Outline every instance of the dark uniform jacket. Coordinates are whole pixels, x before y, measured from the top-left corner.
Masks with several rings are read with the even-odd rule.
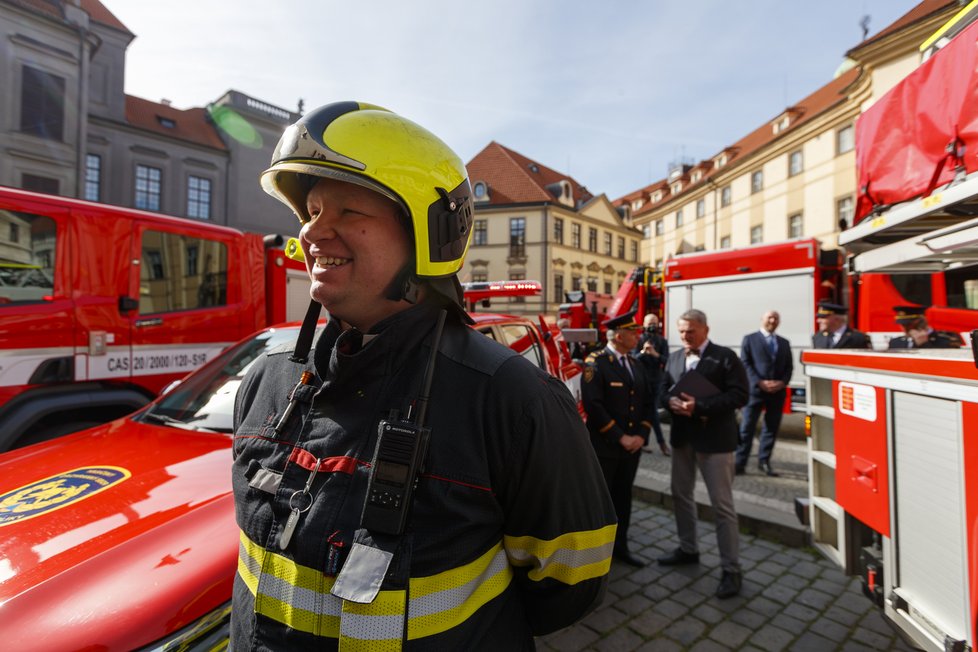
[[[720,392],[711,396],[697,397],[694,414],[690,417],[671,413],[672,423],[670,434],[670,444],[675,447],[691,444],[695,451],[705,453],[732,452],[738,447],[739,431],[735,411],[746,404],[748,399],[748,378],[740,358],[731,349],[708,342],[695,369],[714,385]],[[669,356],[664,375],[659,398],[662,407],[667,409],[671,389],[685,372],[685,349],[679,349]]]
[[[816,332],[813,337],[813,347],[817,349],[867,349],[872,347],[870,338],[864,333],[847,327],[837,343],[833,346],[831,345],[832,335],[829,331]]]
[[[772,357],[765,337],[759,330],[745,336],[742,341],[741,348],[741,358],[748,376],[751,397],[770,397],[771,393],[763,391],[757,384],[762,380],[780,380],[787,386],[791,378],[793,370],[792,354],[789,341],[781,336],[774,335],[777,341],[777,350],[776,355]]]
[[[582,398],[587,417],[587,426],[595,452],[600,457],[621,457],[629,454],[618,442],[623,435],[642,435],[647,443],[651,429],[651,413],[655,408],[652,395],[649,391],[644,367],[631,357],[632,376],[624,369],[610,349],[606,348],[587,357],[582,386]]]
[[[929,335],[927,342],[918,346],[910,336],[902,336],[891,338],[888,345],[888,349],[934,348],[958,348],[962,346],[962,342],[958,334],[950,331],[932,330]]]
[[[380,333],[361,349],[357,330],[343,332],[331,322],[320,335],[309,364],[292,363],[287,350],[271,351],[249,371],[236,394],[233,485],[241,541],[233,601],[231,645],[233,650],[337,649],[340,641],[373,649],[400,650],[406,612],[406,649],[473,650],[520,650],[533,648],[533,637],[570,625],[599,603],[604,592],[615,532],[615,513],[574,401],[564,385],[516,354],[449,316],[437,356],[427,416],[431,439],[425,467],[415,493],[410,520],[375,600],[367,605],[341,599],[330,594],[359,526],[380,422],[396,411],[403,417],[420,394],[437,308],[423,303],[386,320],[373,329]],[[293,392],[297,406],[279,433],[275,431],[303,370],[314,373],[312,383]],[[291,539],[283,546],[282,533],[292,514],[305,506]]]

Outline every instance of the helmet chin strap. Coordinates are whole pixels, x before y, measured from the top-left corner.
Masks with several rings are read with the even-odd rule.
[[[387,287],[384,295],[386,299],[396,302],[404,300],[412,304],[418,303],[421,286],[421,281],[414,275],[413,265],[409,263],[402,268]]]

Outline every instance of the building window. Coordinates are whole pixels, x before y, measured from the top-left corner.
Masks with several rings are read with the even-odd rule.
[[[597,253],[597,229],[589,227],[588,232],[588,251]]]
[[[488,191],[487,187],[485,183],[480,181],[475,183],[473,187],[473,193],[475,201],[485,200],[488,196]]]
[[[188,179],[187,216],[192,218],[207,219],[211,219],[211,180],[190,175]]]
[[[555,274],[553,286],[554,290],[554,302],[564,302],[564,274]]]
[[[478,246],[487,245],[487,219],[474,219],[473,238],[473,245]]]
[[[471,277],[472,282],[488,282],[488,272],[472,272]]]
[[[612,292],[612,285],[610,281],[604,281],[604,293],[607,294],[611,294]]]
[[[696,205],[696,215],[697,219],[701,219],[701,218],[705,217],[705,200],[701,198],[701,199],[697,200]]]
[[[598,292],[598,281],[597,277],[589,276],[587,279],[587,290],[593,292]]]
[[[139,209],[158,211],[160,210],[161,187],[161,169],[142,165],[137,165],[136,170],[135,193],[135,207]]]
[[[637,261],[638,257],[638,242],[632,240],[631,245],[631,252],[630,261]]]
[[[577,223],[572,223],[572,247],[580,249],[581,247],[581,225]]]
[[[651,237],[652,233],[652,229],[651,224],[646,223],[642,228],[643,237],[647,239]]]
[[[101,157],[97,155],[87,154],[85,164],[84,199],[91,201],[100,201]]]
[[[842,154],[852,150],[854,147],[854,130],[852,125],[847,125],[847,126],[840,128],[837,133],[836,143],[837,145],[837,154]]]
[[[625,241],[623,237],[619,236],[617,240],[618,248],[617,246],[618,253],[617,257],[624,260],[625,256]]]
[[[655,235],[660,236],[664,234],[664,223],[662,219],[660,219],[655,222]]]
[[[760,224],[755,226],[751,227],[750,234],[750,244],[757,244],[762,242],[762,234],[763,228]]]
[[[681,209],[677,211],[675,215],[676,225],[677,228],[683,225],[683,211]]]
[[[48,139],[63,141],[64,125],[65,79],[28,66],[22,66],[22,77],[20,130],[25,133]]]
[[[519,217],[517,218],[510,218],[510,257],[525,257],[525,218]]]
[[[754,193],[760,192],[763,188],[763,172],[759,170],[751,173],[751,192]]]
[[[847,196],[837,200],[837,211],[838,223],[841,229],[847,228],[852,225],[852,220],[854,215],[853,200],[851,196]]]
[[[13,244],[18,244],[20,241],[20,224],[12,222],[9,225],[8,243]]]
[[[559,244],[563,244],[564,240],[564,220],[561,218],[555,218],[554,225],[554,238],[555,242]]]
[[[23,189],[46,194],[58,195],[60,191],[60,181],[56,179],[26,173],[21,176],[21,186]]]
[[[801,149],[791,153],[789,156],[788,172],[789,176],[793,176],[799,174],[803,171],[803,157]]]
[[[720,196],[720,202],[722,207],[730,206],[731,202],[731,186],[727,185],[721,189]]]
[[[720,249],[729,249],[731,245],[731,237],[729,235],[721,237],[720,242]]]
[[[803,236],[803,217],[801,213],[792,215],[788,217],[788,238],[797,238]]]
[[[613,238],[611,232],[604,232],[604,252],[606,256],[611,256],[613,252]]]
[[[572,275],[572,291],[577,291],[581,290],[581,276],[577,275]]]

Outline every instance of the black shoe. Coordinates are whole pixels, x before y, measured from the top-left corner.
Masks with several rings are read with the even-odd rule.
[[[658,565],[669,566],[695,564],[699,563],[699,553],[689,553],[678,548],[667,555],[657,558]]]
[[[770,477],[778,477],[779,473],[775,472],[768,461],[763,461],[758,464],[759,471]]]
[[[742,585],[742,575],[740,571],[723,571],[721,579],[716,592],[716,596],[721,599],[733,597],[740,593]]]
[[[745,466],[740,465],[736,465],[738,466],[735,466],[735,475],[739,476],[741,475],[745,475],[746,471]]]
[[[644,567],[647,563],[634,556],[629,551],[626,550],[620,551],[613,552],[613,558],[631,566],[638,567]]]

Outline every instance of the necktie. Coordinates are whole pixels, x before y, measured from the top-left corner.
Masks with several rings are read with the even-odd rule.
[[[767,342],[768,348],[772,358],[776,357],[777,351],[777,343],[776,339],[774,335],[767,335]]]
[[[631,371],[627,355],[623,355],[619,357],[619,361],[622,366],[626,371],[630,378],[633,378],[632,371]]]

